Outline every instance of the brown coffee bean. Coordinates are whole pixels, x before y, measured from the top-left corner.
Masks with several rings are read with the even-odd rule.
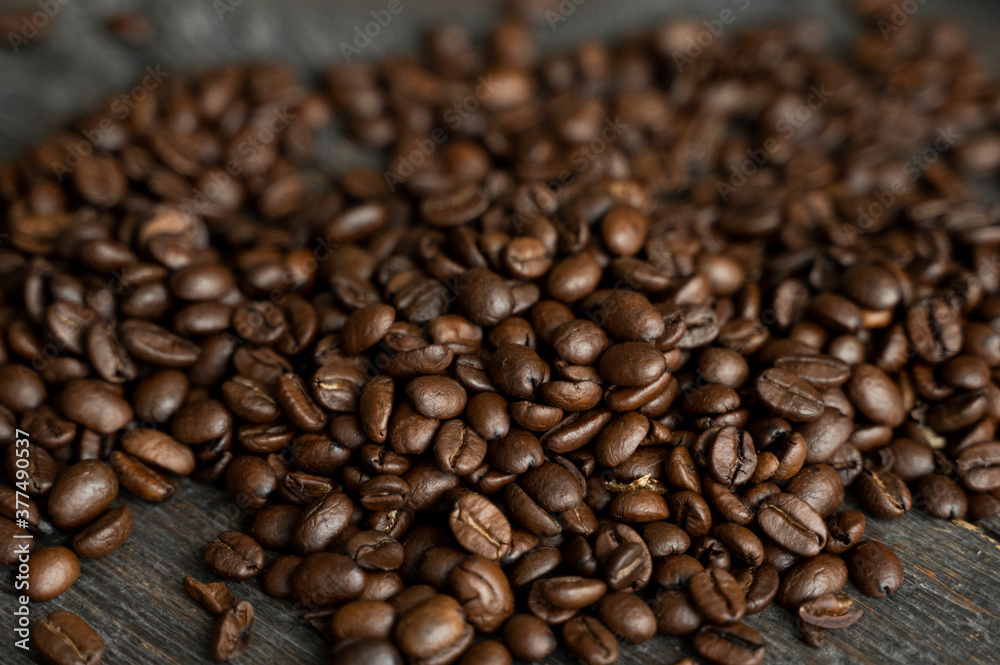
[[[562,629],[562,636],[567,649],[572,655],[588,665],[609,665],[618,661],[619,649],[616,637],[601,621],[594,617],[588,616],[580,616],[566,622]]]
[[[450,514],[449,521],[453,533],[457,541],[470,552],[492,560],[502,559],[510,550],[512,533],[509,521],[489,499],[479,494],[467,494],[456,501]]]
[[[189,596],[210,613],[216,615],[221,615],[237,605],[238,599],[229,591],[224,582],[202,583],[187,575],[183,580],[184,587]]]
[[[325,552],[319,552],[307,555],[297,566],[291,576],[292,597],[307,608],[317,608],[340,604],[356,599],[361,595],[366,583],[366,573],[351,559],[343,555]]]
[[[765,654],[765,643],[759,632],[743,623],[735,623],[725,626],[704,626],[694,638],[694,646],[699,655],[711,662],[720,665],[758,665],[763,661]]]
[[[26,593],[32,602],[40,602],[48,600],[60,595],[75,583],[80,573],[80,567],[79,560],[72,550],[62,546],[46,546],[32,553],[28,565],[28,578],[31,583]]]
[[[888,546],[878,541],[865,540],[851,549],[846,555],[847,565],[851,580],[862,593],[875,598],[882,598],[887,594],[897,591],[902,584],[904,576],[903,567],[894,551]]]
[[[62,529],[71,529],[86,525],[95,519],[109,507],[118,494],[118,481],[110,465],[98,460],[84,460],[68,468],[54,484],[48,496],[48,510],[56,527]]]
[[[823,518],[808,504],[791,494],[780,494],[765,502],[758,511],[757,520],[762,531],[777,543],[795,553],[804,556],[816,556],[826,543],[828,535]]]
[[[119,548],[131,534],[133,526],[133,514],[130,506],[124,505],[108,511],[90,524],[86,528],[74,535],[71,541],[72,550],[81,558],[100,558],[113,552]]]
[[[98,665],[104,657],[104,646],[102,638],[91,626],[78,616],[66,610],[55,610],[36,623],[32,631],[33,643],[46,662],[60,665],[65,664]]]
[[[264,553],[260,546],[250,537],[237,531],[225,531],[207,545],[205,552],[205,562],[213,572],[222,577],[232,580],[243,580],[254,576],[264,568]]]
[[[242,601],[225,611],[219,618],[216,624],[211,650],[212,656],[215,660],[224,661],[236,658],[245,652],[251,639],[255,625],[255,618],[252,605],[246,601]]]
[[[101,434],[110,434],[126,426],[132,419],[133,414],[131,406],[107,384],[98,381],[79,379],[70,382],[57,397],[57,405],[67,418]]]
[[[758,398],[767,408],[777,415],[794,422],[805,422],[816,420],[822,414],[824,407],[821,395],[811,386],[790,372],[777,368],[770,368],[761,374],[755,384],[755,391]]]

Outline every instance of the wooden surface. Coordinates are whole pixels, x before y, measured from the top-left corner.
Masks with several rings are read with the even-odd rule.
[[[0,51],[0,159],[6,158],[112,92],[129,84],[147,66],[162,65],[169,73],[190,70],[201,64],[268,57],[289,61],[305,71],[342,58],[339,45],[385,1],[329,3],[271,0],[230,1],[222,19],[208,0],[177,0],[159,3],[64,0],[55,19],[54,35],[48,42],[16,55]],[[867,535],[893,545],[904,563],[907,578],[899,592],[884,600],[867,599],[854,592],[866,609],[865,617],[850,629],[829,633],[824,649],[812,650],[799,640],[792,619],[776,606],[746,620],[768,639],[767,664],[800,665],[805,663],[943,665],[1000,663],[1000,520],[994,519],[983,529],[964,523],[947,523],[914,512],[894,523],[869,518]],[[180,579],[187,574],[212,582],[202,560],[202,545],[224,529],[247,527],[248,520],[220,489],[184,482],[173,500],[155,505],[122,498],[135,508],[134,534],[121,550],[101,561],[84,561],[79,582],[59,598],[30,606],[34,620],[57,608],[71,609],[97,628],[106,641],[106,664],[206,663],[214,619],[185,595]],[[241,663],[327,663],[328,646],[291,602],[269,599],[250,581],[230,585],[235,594],[252,602],[258,618],[256,637]],[[732,1],[622,2],[587,0],[553,32],[543,25],[539,34],[545,47],[558,47],[595,34],[615,35],[650,25],[664,16],[683,13],[714,17]],[[460,16],[443,0],[411,2],[362,55],[369,57],[416,44],[419,27],[439,15],[463,20],[477,30],[490,21],[491,11],[468,11]],[[850,24],[833,1],[754,0],[736,24],[767,20],[794,8],[797,14],[818,17],[837,38]],[[142,7],[157,23],[158,39],[146,48],[125,47],[113,41],[101,30],[101,17],[127,7]],[[991,54],[995,72],[1000,48],[992,33],[1000,22],[1000,4],[956,0],[941,8],[964,20],[977,43]],[[660,665],[693,654],[684,639],[660,637],[643,646],[623,645],[621,664]],[[13,639],[11,582],[5,575],[0,603],[0,665],[41,662],[8,646]],[[331,165],[360,158],[344,144],[331,139],[325,154]],[[567,654],[558,654],[545,661],[551,665],[575,663]],[[928,1],[919,11],[932,14],[936,8]]]

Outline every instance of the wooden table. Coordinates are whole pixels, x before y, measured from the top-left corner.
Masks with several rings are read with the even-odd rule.
[[[290,62],[306,72],[343,57],[339,45],[387,3],[350,1],[327,4],[306,1],[176,0],[161,3],[107,0],[66,1],[54,19],[54,36],[47,42],[15,55],[0,51],[0,158],[7,159],[76,113],[96,104],[106,95],[126,86],[147,66],[161,65],[168,73],[192,70],[201,64],[272,57]],[[979,527],[963,522],[944,522],[916,512],[890,523],[869,517],[868,535],[893,545],[904,563],[907,577],[900,591],[885,600],[871,600],[856,593],[867,614],[852,628],[828,634],[826,647],[815,651],[800,641],[791,617],[775,606],[746,620],[768,639],[767,664],[794,665],[809,663],[940,665],[994,664],[1000,661],[1000,518]],[[118,552],[100,561],[84,561],[79,582],[59,598],[30,606],[34,620],[57,608],[71,609],[96,627],[106,640],[106,664],[206,663],[214,619],[186,597],[180,580],[186,575],[212,580],[202,560],[202,546],[222,530],[247,527],[249,519],[221,490],[184,481],[174,498],[158,506],[123,497],[136,510],[134,534]],[[328,646],[291,602],[267,598],[251,580],[230,585],[235,594],[252,602],[258,618],[256,635],[243,664],[327,663]],[[731,0],[621,3],[610,0],[587,0],[551,32],[543,25],[539,34],[545,48],[555,48],[594,34],[616,35],[647,26],[668,15],[683,13],[712,17],[735,4]],[[443,14],[481,30],[493,13],[482,9],[458,15],[443,0],[403,1],[405,9],[363,53],[366,58],[417,44],[418,27]],[[157,24],[157,40],[145,48],[126,47],[111,40],[101,29],[101,17],[127,6],[141,7]],[[946,9],[966,22],[976,42],[999,63],[1000,47],[991,30],[1000,23],[1000,4],[953,0]],[[685,640],[661,637],[642,646],[623,645],[621,664],[660,665],[693,654]],[[806,0],[795,3],[796,14],[819,18],[837,39],[851,26],[834,1]],[[8,646],[13,641],[9,577],[5,577],[0,602],[2,634],[0,664],[40,662]],[[780,0],[754,0],[736,24],[765,21],[788,12],[789,4]],[[365,157],[332,138],[325,146],[324,159],[334,166]],[[550,664],[575,662],[563,653],[547,659]],[[931,14],[935,9],[928,3],[919,10]]]

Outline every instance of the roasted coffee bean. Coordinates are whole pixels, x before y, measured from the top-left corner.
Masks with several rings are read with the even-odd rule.
[[[811,600],[801,605],[798,611],[801,622],[824,629],[841,629],[854,624],[863,615],[863,610],[856,606],[852,598],[843,592],[835,594],[826,594]]]
[[[194,471],[196,464],[195,456],[191,448],[180,443],[175,439],[163,432],[151,429],[138,429],[127,433],[121,440],[121,445],[124,451],[144,462],[151,465],[181,475],[187,475]]]
[[[218,661],[230,660],[242,655],[246,650],[252,637],[255,624],[255,618],[252,605],[246,601],[242,601],[222,614],[216,624],[211,650],[212,657]]]
[[[313,400],[303,380],[296,374],[287,373],[280,376],[275,382],[275,398],[291,422],[301,429],[310,432],[314,432],[324,427],[328,421],[325,413]]]
[[[853,368],[851,376],[846,385],[846,391],[852,402],[861,412],[875,423],[895,427],[899,426],[905,418],[905,413],[901,395],[897,387],[883,371],[874,365],[862,364]]]
[[[860,474],[855,481],[864,507],[875,516],[884,519],[893,519],[901,517],[909,510],[912,504],[912,496],[906,485],[900,478],[890,471],[881,471],[865,469]]]
[[[464,612],[458,602],[453,598],[443,595],[435,595],[412,607],[400,616],[394,628],[394,642],[402,652],[412,659],[442,659],[436,662],[445,662],[456,659],[471,643],[474,633],[472,626],[466,623]]]
[[[514,612],[514,598],[508,579],[501,568],[494,562],[484,557],[473,554],[454,567],[449,576],[449,591],[461,603],[469,622],[481,633],[491,633],[498,629]]]
[[[172,496],[176,490],[176,485],[166,476],[152,469],[136,458],[126,453],[119,451],[113,451],[109,457],[109,461],[120,486],[135,495],[147,501],[156,502],[164,501]]]
[[[762,404],[775,414],[794,422],[807,422],[818,419],[824,408],[822,396],[810,385],[789,371],[772,367],[761,374],[755,384],[755,393]]]
[[[187,594],[207,611],[215,615],[220,615],[237,605],[238,599],[229,591],[224,582],[202,583],[189,576],[182,579]]]
[[[366,574],[352,559],[343,555],[325,552],[317,552],[307,556],[299,563],[291,577],[292,597],[307,608],[324,607],[348,602],[360,596],[365,586]]]
[[[108,508],[118,494],[118,481],[111,467],[100,460],[84,460],[70,467],[58,478],[48,495],[48,510],[57,528],[66,529],[76,528],[90,523]]]
[[[864,534],[866,523],[864,514],[856,510],[847,510],[828,517],[826,521],[829,534],[824,550],[836,554],[843,553],[858,543]]]
[[[598,607],[598,615],[603,624],[616,634],[633,643],[642,643],[651,640],[655,635],[657,628],[657,619],[651,608],[640,598],[633,594],[624,592],[616,592],[605,595],[600,601]]]
[[[514,614],[503,626],[503,639],[511,653],[516,659],[530,663],[538,662],[556,650],[557,644],[555,637],[550,628],[540,619],[530,614]]]
[[[470,552],[492,560],[502,559],[510,550],[512,533],[510,523],[493,502],[480,494],[467,494],[456,501],[452,509],[449,520],[452,531],[457,541]]]
[[[328,491],[322,496],[316,499],[302,511],[292,533],[291,543],[296,552],[304,555],[322,551],[327,548],[347,525],[355,509],[353,502],[347,495],[339,491]]]
[[[335,612],[331,618],[330,625],[330,635],[337,640],[347,640],[361,638],[390,638],[396,617],[396,610],[391,604],[381,601],[374,601],[356,600],[344,605]]]
[[[616,637],[601,621],[594,617],[588,616],[581,616],[569,620],[562,626],[562,637],[568,651],[575,657],[588,665],[609,665],[618,661],[619,649]]]
[[[732,571],[733,576],[739,584],[745,598],[745,614],[749,615],[758,613],[767,607],[776,597],[779,587],[779,573],[773,566],[766,564],[756,568],[743,568]]]
[[[176,369],[162,369],[153,372],[139,382],[133,390],[131,397],[135,417],[142,420],[151,420],[156,423],[165,423],[182,405],[187,395],[189,387],[189,381],[187,375]]]
[[[107,384],[97,381],[85,379],[78,379],[70,382],[57,397],[57,405],[67,418],[101,434],[110,434],[124,427],[131,421],[133,414],[131,406]]]
[[[71,541],[71,547],[80,558],[99,558],[107,555],[118,549],[128,538],[131,534],[133,526],[133,514],[130,506],[125,505],[109,510],[81,531],[74,535]]]
[[[701,616],[695,607],[689,593],[685,590],[674,589],[661,592],[657,594],[651,605],[657,619],[657,630],[667,635],[682,636],[691,634],[698,630],[702,622]]]
[[[745,612],[745,599],[741,587],[729,572],[716,567],[710,567],[693,575],[689,581],[690,594],[696,608],[707,621],[719,625],[741,620]]]
[[[913,499],[914,505],[935,517],[943,519],[964,519],[968,506],[966,495],[959,485],[945,475],[932,473],[922,477],[916,483],[913,490]]]
[[[793,611],[804,602],[826,594],[839,592],[847,582],[848,568],[840,557],[829,554],[821,554],[814,557],[805,559],[786,572],[780,583],[776,601],[780,606]]]
[[[700,656],[717,665],[757,665],[763,661],[765,653],[765,643],[759,632],[743,623],[735,623],[725,626],[704,626],[694,638],[694,646]]]
[[[964,486],[971,491],[985,492],[1000,489],[1000,442],[985,442],[967,447],[960,452],[956,461],[956,469]]]
[[[779,545],[803,556],[816,556],[826,543],[828,535],[823,519],[810,505],[793,495],[781,493],[765,502],[758,511],[757,520],[762,531]]]
[[[296,555],[285,555],[271,562],[263,571],[260,578],[261,589],[268,595],[281,598],[290,597],[292,593],[291,584],[291,576],[303,558]]]
[[[196,344],[170,332],[166,329],[149,322],[136,319],[128,319],[119,324],[119,335],[124,345],[133,358],[163,367],[186,367],[194,364],[198,360],[201,350]]]
[[[32,602],[41,602],[60,595],[76,582],[80,572],[79,560],[72,550],[62,546],[47,546],[33,552],[27,565],[28,569],[27,575],[31,583],[26,593]]]
[[[850,550],[846,554],[847,568],[852,582],[862,593],[875,598],[882,598],[887,594],[897,591],[902,584],[904,576],[903,568],[895,552],[888,546],[878,541],[864,540]]]
[[[248,579],[261,571],[264,566],[264,553],[260,546],[250,537],[237,531],[226,531],[210,542],[205,551],[205,562],[213,572],[227,579],[236,580]]]
[[[73,613],[65,610],[55,610],[36,623],[32,630],[32,641],[46,662],[56,665],[98,665],[104,657],[104,646],[102,638],[89,624]]]

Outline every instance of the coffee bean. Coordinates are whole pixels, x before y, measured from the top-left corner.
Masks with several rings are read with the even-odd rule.
[[[507,578],[501,568],[494,562],[484,557],[473,554],[465,559],[451,570],[449,577],[449,589],[454,597],[460,601],[470,623],[481,633],[491,633],[498,629],[514,612],[514,597]]]
[[[822,398],[814,388],[790,372],[777,368],[770,368],[761,374],[755,384],[755,392],[759,400],[770,410],[777,415],[794,422],[806,422],[815,420],[822,414],[824,406]]]
[[[888,546],[878,541],[865,540],[851,549],[846,555],[847,565],[851,580],[862,593],[875,598],[882,598],[887,594],[897,591],[902,584],[904,576],[903,568],[895,552]]]
[[[541,661],[557,649],[557,642],[550,628],[540,619],[530,614],[514,614],[503,626],[503,639],[511,653],[516,659],[530,663]]]
[[[133,526],[133,513],[129,506],[123,505],[106,512],[73,537],[71,541],[72,550],[81,558],[101,558],[117,550],[128,538],[131,534]]]
[[[246,650],[252,637],[255,624],[255,618],[252,605],[248,601],[243,601],[225,611],[219,618],[216,624],[211,650],[212,658],[222,661],[233,659],[243,654]]]
[[[848,568],[840,557],[828,554],[821,554],[815,557],[806,559],[797,564],[785,573],[779,586],[776,602],[786,609],[793,610],[808,600],[830,593],[838,593],[847,582]]]
[[[99,460],[84,460],[68,468],[53,485],[48,497],[48,509],[55,526],[62,529],[70,529],[86,525],[96,518],[109,507],[118,494],[118,481],[109,465]]]
[[[55,610],[36,623],[32,631],[32,640],[46,662],[56,665],[69,665],[78,663],[84,665],[98,665],[104,657],[104,646],[102,638],[89,624],[73,613],[65,610]]]
[[[129,432],[122,437],[121,444],[124,451],[144,462],[153,466],[181,475],[187,475],[194,471],[196,464],[195,456],[191,448],[180,443],[166,433],[151,429],[137,429]]]
[[[695,606],[706,620],[715,624],[724,624],[740,620],[745,612],[745,599],[739,584],[727,571],[713,567],[694,574],[689,580],[690,594]]]
[[[757,520],[762,531],[780,545],[797,554],[804,556],[816,556],[826,543],[828,534],[822,517],[808,504],[791,494],[780,494],[765,502],[758,511]]]
[[[59,596],[75,583],[80,573],[80,567],[79,560],[72,550],[62,546],[46,546],[32,553],[28,565],[28,573],[30,584],[27,594],[32,602],[41,602]]]
[[[248,536],[237,531],[226,531],[210,542],[205,551],[205,562],[213,572],[227,579],[236,580],[248,579],[259,573],[264,566],[264,553],[260,546]]]
[[[131,406],[108,385],[98,381],[79,379],[70,382],[57,397],[59,408],[67,418],[101,434],[110,434],[124,427],[131,421],[133,414]]]
[[[202,583],[187,575],[183,580],[184,587],[189,596],[210,613],[216,615],[221,615],[236,606],[238,602],[237,598],[229,591],[224,582]]]
[[[414,659],[441,658],[444,663],[453,653],[455,658],[465,650],[472,640],[474,632],[473,627],[465,622],[463,609],[455,599],[444,595],[435,595],[417,604],[401,615],[394,628],[394,640],[401,652]]]
[[[318,552],[306,556],[297,566],[291,577],[292,596],[296,601],[309,608],[325,607],[351,601],[360,596],[366,582],[366,574],[354,561],[343,555],[324,552]]]
[[[492,560],[499,560],[509,552],[511,544],[511,529],[509,521],[489,499],[479,494],[467,494],[455,502],[450,515],[449,522],[453,533],[458,542],[470,552]]]
[[[109,457],[109,461],[120,486],[135,495],[147,501],[156,502],[164,501],[173,495],[176,490],[176,485],[166,476],[152,469],[136,458],[126,453],[119,451],[113,451]]]
[[[967,447],[959,453],[956,463],[957,471],[965,487],[970,490],[984,492],[1000,488],[1000,443],[994,442],[986,442]]]
[[[899,518],[909,510],[912,504],[912,497],[910,491],[900,478],[890,471],[878,471],[866,469],[858,477],[856,481],[863,504],[867,510],[877,517],[885,519],[892,519]]]
[[[660,592],[652,602],[652,608],[657,618],[657,630],[667,635],[682,636],[691,634],[698,630],[702,622],[701,616],[695,607],[689,593],[685,590],[674,589]]]
[[[725,626],[704,626],[694,638],[694,646],[699,655],[713,663],[720,665],[757,665],[763,661],[765,653],[765,643],[759,632],[743,623],[735,623]]]
[[[597,618],[589,616],[582,616],[571,619],[564,624],[562,630],[562,636],[567,649],[572,655],[588,665],[610,665],[618,660],[619,652],[617,640],[613,633]]]

